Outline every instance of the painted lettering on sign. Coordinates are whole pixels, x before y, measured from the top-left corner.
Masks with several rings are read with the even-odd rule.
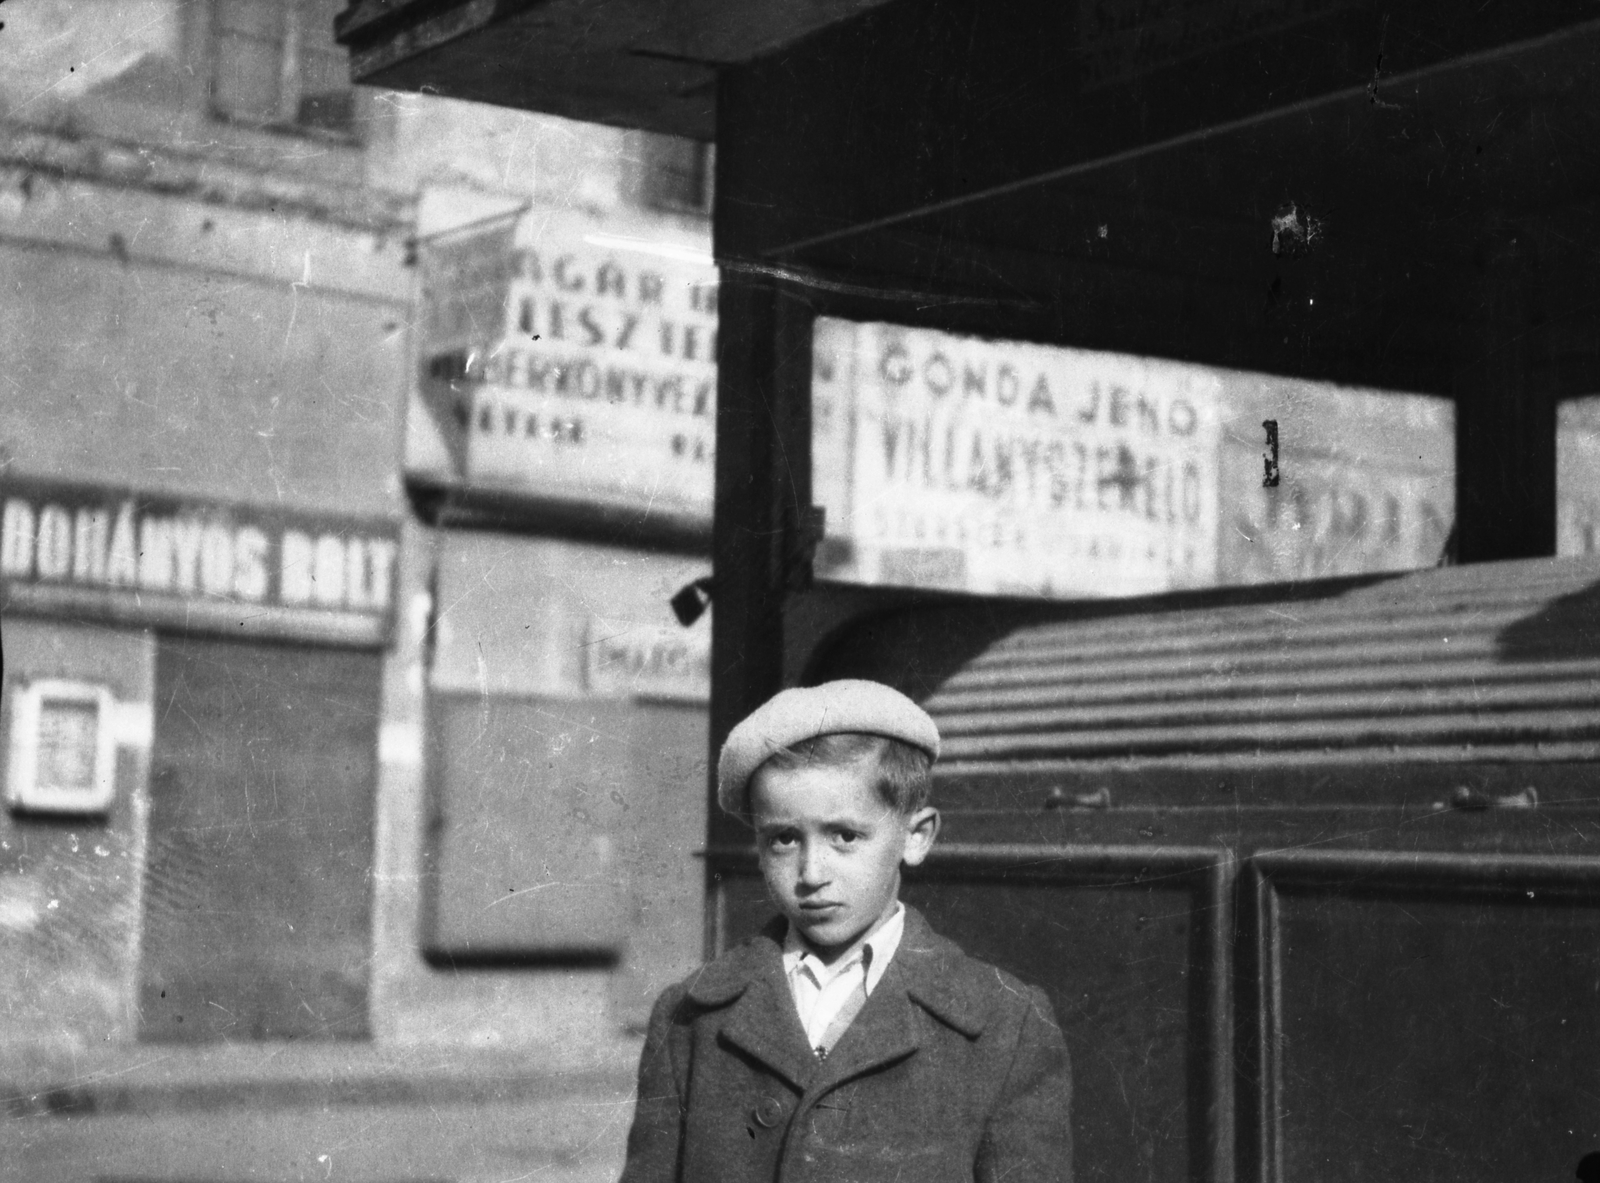
[[[686,246],[652,253],[652,243],[628,249],[582,216],[542,212],[524,216],[511,239],[490,237],[506,254],[497,270],[479,257],[484,252],[458,246],[453,271],[444,268],[424,285],[433,295],[423,321],[429,375],[452,383],[449,398],[424,384],[423,402],[457,439],[463,477],[470,484],[558,498],[710,517],[717,343],[716,272],[708,263],[685,262]],[[488,313],[481,295],[487,277],[498,278],[498,312]]]
[[[1290,452],[1287,476],[1274,486],[1259,486],[1260,454],[1240,441],[1224,449],[1224,506],[1228,527],[1219,533],[1219,577],[1228,583],[1262,583],[1431,567],[1441,561],[1454,514],[1451,431],[1443,415],[1431,431],[1384,408],[1375,413],[1348,416],[1344,453],[1298,446]],[[1363,439],[1386,431],[1391,438],[1408,436],[1415,445],[1406,463],[1359,449]],[[1381,397],[1396,405],[1401,400],[1423,401],[1423,396],[1390,393]],[[1337,398],[1342,393],[1331,388],[1324,397]]]
[[[820,552],[839,578],[1040,594],[1127,594],[1207,583],[1214,570],[1219,381],[1207,370],[1129,357],[823,319],[816,322],[813,400],[813,484],[826,509],[831,543]]]
[[[692,628],[591,617],[588,623],[586,681],[591,694],[702,702],[710,700],[710,638],[709,619]]]
[[[398,538],[390,523],[338,521],[269,513],[243,506],[187,503],[79,486],[9,481],[0,486],[0,579],[12,603],[95,614],[96,610],[122,618],[160,617],[176,604],[193,613],[231,620],[226,605],[241,605],[358,614],[386,627],[393,608]]]

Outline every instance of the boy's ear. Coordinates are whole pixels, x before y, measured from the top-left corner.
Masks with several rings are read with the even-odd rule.
[[[902,861],[906,866],[917,866],[923,862],[935,842],[940,826],[941,819],[937,808],[925,807],[909,815],[906,820],[907,835]]]

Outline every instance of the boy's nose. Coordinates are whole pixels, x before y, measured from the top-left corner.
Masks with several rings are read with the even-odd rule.
[[[800,852],[798,868],[799,883],[806,888],[815,888],[821,886],[826,882],[827,874],[822,852],[805,845]]]

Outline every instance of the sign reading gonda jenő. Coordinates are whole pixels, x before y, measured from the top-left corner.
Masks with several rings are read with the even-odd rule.
[[[1220,379],[1203,368],[1106,353],[958,336],[935,331],[819,318],[814,329],[813,406],[813,497],[826,508],[828,541],[819,552],[818,576],[865,582],[1038,595],[1122,595],[1209,584],[1215,575]]]
[[[708,520],[711,510],[716,376],[716,272],[693,244],[629,238],[577,214],[531,210],[509,231],[502,225],[440,238],[424,255],[423,355],[444,360],[424,372],[451,379],[456,401],[445,410],[437,393],[422,393],[471,486]]]
[[[398,525],[384,520],[343,518],[12,477],[0,478],[0,607],[233,635],[301,638],[362,645],[381,644],[387,639],[394,619]]]

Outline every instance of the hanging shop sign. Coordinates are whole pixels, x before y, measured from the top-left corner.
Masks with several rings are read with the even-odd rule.
[[[716,373],[717,277],[702,244],[622,236],[581,215],[529,210],[514,222],[441,237],[424,251],[423,364],[419,400],[457,469],[455,477],[473,488],[709,521],[711,513]]]
[[[297,638],[361,645],[385,644],[394,618],[399,531],[396,523],[185,499],[7,476],[0,479],[0,610],[37,612],[236,636]]]
[[[1126,595],[1210,584],[1215,575],[1220,381],[1213,371],[1168,362],[1025,343],[992,341],[897,326],[818,319],[814,332],[813,405],[813,495],[826,509],[828,538],[819,553],[819,576],[866,582],[1036,595]]]
[[[1377,391],[1275,376],[1221,370],[1224,393],[1219,493],[1218,582],[1224,584],[1268,583],[1433,567],[1441,560],[1454,517],[1454,407],[1446,398],[1389,390]]]
[[[1219,533],[1219,583],[1267,583],[1433,567],[1443,556],[1453,518],[1454,502],[1451,471],[1421,471],[1372,461],[1354,462],[1343,457],[1297,456],[1284,482],[1277,488],[1261,488],[1259,454],[1231,455],[1224,453],[1224,478],[1223,517],[1228,527]],[[1448,456],[1452,441],[1447,424],[1440,439],[1420,441],[1417,456]],[[1375,425],[1353,419],[1349,435],[1373,432]]]

